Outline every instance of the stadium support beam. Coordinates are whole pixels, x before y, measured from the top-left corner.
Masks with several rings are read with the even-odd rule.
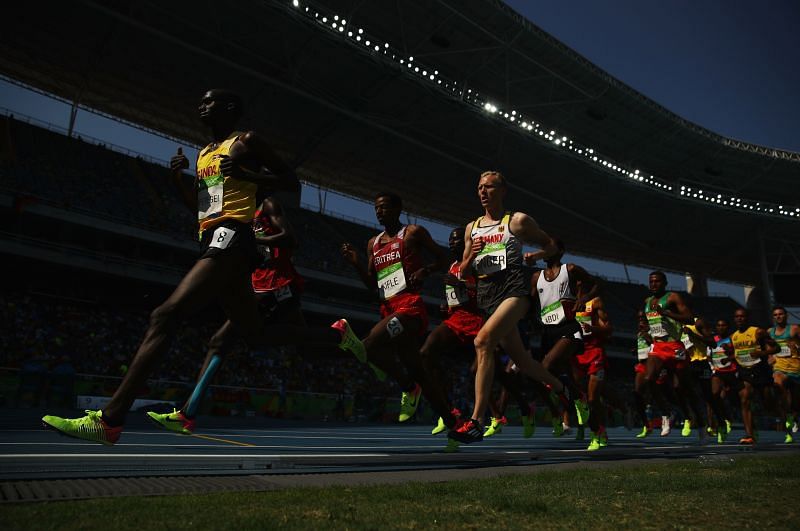
[[[689,272],[686,274],[687,288],[688,293],[693,296],[706,297],[708,296],[708,281],[707,277],[704,273],[696,272]]]

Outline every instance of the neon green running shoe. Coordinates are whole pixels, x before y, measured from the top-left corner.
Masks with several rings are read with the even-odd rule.
[[[652,431],[652,429],[648,426],[643,426],[641,431],[636,436],[636,438],[644,438],[648,436]]]
[[[491,417],[491,422],[482,436],[489,437],[502,432],[503,425],[507,424],[507,420],[505,416],[499,418]]]
[[[792,429],[794,423],[794,419],[793,415],[789,414],[786,415],[785,423],[785,427],[788,431]]]
[[[725,427],[721,426],[720,427],[717,431],[717,440],[718,444],[722,444],[726,441],[729,431]]]
[[[607,433],[604,431],[598,435],[598,441],[601,448],[606,448],[608,444],[608,440]]]
[[[445,453],[454,453],[459,451],[459,447],[460,443],[452,438],[448,438],[448,441],[446,446],[443,451]]]
[[[371,362],[368,362],[368,364],[373,371],[377,379],[382,382],[386,380],[387,376],[387,374]]]
[[[401,396],[401,400],[399,418],[399,422],[404,422],[411,418],[415,413],[419,404],[421,396],[421,388],[417,383],[415,387],[411,392],[403,392]]]
[[[53,429],[64,435],[80,439],[103,444],[109,446],[115,444],[118,440],[122,431],[122,426],[114,427],[109,426],[102,418],[102,411],[96,411],[86,410],[87,415],[83,417],[74,419],[65,419],[60,417],[48,415],[42,417],[42,421],[47,428]]]
[[[730,421],[729,420],[725,420],[726,430],[726,435],[730,433],[732,430],[732,426]]]
[[[576,435],[575,440],[578,441],[583,441],[585,438],[585,428],[583,425],[579,425],[576,430]]]
[[[521,416],[523,428],[523,438],[530,438],[534,435],[535,431],[535,407],[531,404],[528,415]]]
[[[681,435],[684,437],[688,437],[691,433],[691,425],[690,420],[686,419],[688,420],[684,420],[683,427],[681,431]]]
[[[559,437],[563,436],[564,432],[564,427],[561,418],[552,418],[553,433],[552,431],[554,437]]]
[[[182,411],[174,409],[172,413],[167,413],[161,414],[150,411],[147,412],[147,417],[157,425],[169,431],[175,432],[180,434],[189,435],[193,433],[195,426],[195,420],[187,418]]]
[[[432,430],[430,434],[435,435],[442,432],[446,430],[446,426],[442,417],[439,417],[438,420],[437,424]]]
[[[600,440],[597,435],[593,432],[591,435],[590,439],[590,443],[588,447],[587,448],[588,451],[596,451],[600,449],[601,447]]]
[[[341,340],[338,346],[341,350],[350,351],[357,359],[363,363],[367,362],[367,353],[363,344],[355,334],[346,319],[339,319],[330,326],[341,334]]]
[[[584,425],[588,422],[589,414],[589,407],[587,403],[577,398],[574,402],[577,416],[578,424],[580,425]]]
[[[716,430],[711,426],[707,426],[706,431],[707,434],[711,437],[713,437],[717,435],[717,430]]]
[[[784,442],[785,444],[789,444],[793,443],[793,437],[791,433],[786,433]]]

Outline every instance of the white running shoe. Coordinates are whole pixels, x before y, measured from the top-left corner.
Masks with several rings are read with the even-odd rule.
[[[670,419],[669,416],[662,416],[662,425],[661,434],[660,434],[662,437],[667,436],[671,433]]]
[[[799,428],[798,425],[797,421],[795,421],[791,429],[792,433],[797,433]]]

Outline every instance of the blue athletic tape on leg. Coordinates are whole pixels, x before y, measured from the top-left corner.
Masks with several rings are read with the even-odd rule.
[[[221,363],[222,359],[221,356],[213,355],[206,369],[193,391],[184,409],[184,414],[190,418],[194,417],[201,401],[204,396],[207,389]]]

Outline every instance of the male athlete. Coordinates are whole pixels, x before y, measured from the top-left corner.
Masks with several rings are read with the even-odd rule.
[[[647,383],[645,376],[647,360],[652,347],[653,341],[649,333],[649,327],[644,311],[639,311],[637,316],[638,318],[637,333],[637,346],[636,350],[637,358],[637,362],[634,367],[635,376],[634,387],[634,397],[636,408],[643,425],[642,431],[635,436],[642,439],[651,433],[650,419],[647,414],[647,402],[645,390]],[[668,415],[667,417],[667,425],[669,424]]]
[[[612,333],[612,325],[608,314],[600,297],[593,297],[575,312],[575,317],[580,326],[583,339],[583,351],[571,358],[573,377],[576,383],[580,383],[588,375],[588,381],[583,390],[588,398],[588,423],[592,431],[590,443],[587,449],[591,451],[595,451],[607,445],[606,420],[606,406],[601,398],[605,385],[605,372],[608,366],[604,346],[605,342],[609,339]],[[585,416],[587,412],[581,401],[575,399],[576,409],[578,416],[578,430],[580,434],[586,421]]]
[[[740,308],[735,311],[734,318],[735,330],[731,337],[738,369],[737,376],[742,387],[739,393],[745,432],[745,436],[740,440],[740,444],[755,444],[756,435],[751,407],[752,398],[756,391],[761,395],[765,408],[771,401],[770,392],[773,385],[772,371],[767,361],[768,357],[779,352],[778,345],[769,335],[765,329],[749,325],[748,321],[749,317],[747,310]]]
[[[682,327],[681,341],[684,346],[689,363],[689,368],[686,374],[685,381],[689,387],[682,395],[688,400],[692,400],[696,406],[698,397],[696,391],[697,387],[706,404],[706,409],[710,408],[718,420],[722,418],[722,414],[716,410],[716,403],[712,400],[711,387],[711,369],[708,362],[709,349],[715,348],[714,334],[709,323],[703,317],[694,317],[694,324],[687,324]],[[687,417],[684,423],[681,435],[685,437],[691,435],[691,423]],[[707,415],[710,424],[714,423],[711,415]]]
[[[576,309],[583,307],[586,301],[594,298],[597,292],[597,282],[583,268],[575,264],[560,262],[566,249],[561,239],[556,239],[557,253],[545,260],[546,266],[543,270],[535,272],[532,277],[533,295],[538,302],[539,319],[542,326],[541,349],[544,354],[542,366],[553,374],[569,374],[573,356],[583,351],[583,336],[580,325],[575,316]],[[578,393],[574,392],[576,410],[578,411],[578,425],[584,425],[589,414],[586,404],[578,398]],[[560,416],[553,416],[554,435],[560,436],[564,430]],[[525,260],[531,265],[536,262],[526,255]],[[581,297],[577,297],[580,285]]]
[[[264,327],[252,289],[250,276],[256,255],[255,238],[251,225],[257,206],[256,196],[260,185],[272,189],[297,189],[298,182],[294,173],[272,150],[263,137],[252,131],[244,133],[237,131],[235,126],[243,114],[242,99],[231,91],[216,89],[205,93],[198,108],[201,121],[209,127],[213,140],[198,154],[196,175],[190,188],[182,180],[182,170],[188,167],[188,160],[179,152],[171,161],[173,176],[186,203],[197,211],[202,255],[166,301],[152,312],[148,330],[124,378],[108,404],[102,411],[88,411],[86,416],[76,419],[65,419],[49,415],[42,418],[45,425],[69,436],[111,445],[119,439],[127,413],[148,376],[166,353],[180,323],[216,302],[221,306],[237,333],[252,346],[267,345],[280,338],[270,336],[271,332]]]
[[[645,301],[644,309],[648,323],[650,336],[653,340],[653,347],[648,357],[645,377],[649,384],[651,394],[657,398],[660,394],[657,388],[657,380],[661,372],[665,368],[676,376],[677,384],[675,390],[679,398],[679,403],[690,417],[692,424],[698,427],[701,444],[706,438],[704,415],[698,410],[697,405],[690,397],[691,387],[687,371],[686,351],[681,339],[683,325],[691,323],[693,319],[691,311],[679,293],[666,291],[667,282],[666,275],[660,271],[655,271],[649,274],[649,287],[651,294]],[[662,435],[666,432],[662,426]]]
[[[375,210],[377,219],[384,229],[381,233],[370,239],[367,245],[367,268],[360,263],[356,251],[350,243],[342,244],[342,256],[355,268],[366,287],[377,294],[380,301],[381,320],[377,323],[363,341],[367,360],[396,379],[403,391],[399,419],[401,423],[407,420],[416,412],[422,390],[427,382],[420,355],[420,342],[428,327],[427,311],[420,292],[424,279],[434,272],[444,270],[447,266],[447,256],[433,240],[428,231],[420,225],[405,225],[401,223],[402,199],[391,191],[377,194],[375,201]],[[436,259],[432,262],[423,266],[421,252],[426,251]]]
[[[715,346],[711,349],[709,363],[712,369],[711,386],[711,393],[718,417],[717,442],[721,444],[725,442],[731,430],[731,416],[725,403],[724,396],[727,389],[738,393],[740,386],[736,376],[738,368],[736,364],[733,345],[730,336],[730,327],[728,321],[724,319],[719,319],[715,327],[716,335],[714,336]]]
[[[787,311],[781,306],[775,306],[772,313],[774,324],[768,331],[770,336],[775,340],[780,350],[774,355],[773,374],[774,383],[779,392],[783,410],[786,412],[785,421],[786,432],[785,443],[793,442],[791,431],[794,421],[794,416],[792,412],[797,410],[798,395],[800,395],[800,352],[797,347],[800,343],[800,326],[794,324],[790,326],[787,322]]]
[[[538,225],[534,219],[522,212],[508,213],[502,204],[509,187],[503,175],[495,170],[482,173],[478,185],[478,195],[485,214],[465,227],[465,250],[460,268],[462,275],[471,273],[477,276],[477,293],[478,305],[487,319],[474,341],[477,364],[475,379],[475,405],[471,418],[456,429],[449,431],[449,437],[465,444],[483,440],[483,419],[490,398],[492,382],[495,374],[495,350],[499,344],[524,375],[549,384],[568,403],[563,384],[533,359],[522,343],[517,324],[530,311],[530,277],[523,269],[523,244],[540,246],[541,250],[531,255],[530,260],[547,258],[557,253],[556,244]]]

